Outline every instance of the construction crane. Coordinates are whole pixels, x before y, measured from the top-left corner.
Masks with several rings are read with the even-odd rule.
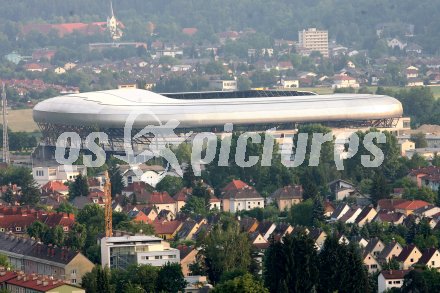
[[[104,190],[105,210],[105,233],[106,237],[111,237],[113,236],[112,227],[112,205],[111,188],[111,184],[109,176],[108,171],[105,171],[104,175],[105,179],[104,186]]]
[[[3,82],[2,87],[2,95],[1,93],[2,99],[2,110],[3,138],[3,144],[2,153],[3,163],[10,164],[9,142],[8,131],[7,110],[7,101],[6,94],[5,85]]]

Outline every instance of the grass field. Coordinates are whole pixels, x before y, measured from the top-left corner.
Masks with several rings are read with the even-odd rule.
[[[33,120],[32,115],[32,109],[25,109],[23,110],[10,110],[8,113],[8,125],[10,129],[14,132],[22,131],[27,132],[33,132],[39,129]]]

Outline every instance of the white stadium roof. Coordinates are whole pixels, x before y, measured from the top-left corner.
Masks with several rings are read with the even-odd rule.
[[[247,125],[294,122],[298,123],[317,122],[374,120],[401,117],[403,112],[401,102],[391,97],[380,95],[358,94],[306,95],[285,96],[285,95],[265,97],[257,95],[244,98],[222,98],[221,93],[215,92],[210,94],[221,98],[179,99],[171,98],[173,94],[159,94],[144,90],[136,89],[113,90],[75,94],[55,97],[38,103],[34,108],[33,115],[35,122],[48,124],[80,126],[94,126],[104,128],[123,128],[130,113],[137,112],[142,114],[136,119],[134,126],[143,128],[148,125],[157,125],[157,120],[164,124],[172,118],[180,122],[178,127],[185,128],[212,127],[232,123],[238,125]],[[202,93],[201,97],[208,97],[210,93]],[[193,93],[188,95],[197,95]]]

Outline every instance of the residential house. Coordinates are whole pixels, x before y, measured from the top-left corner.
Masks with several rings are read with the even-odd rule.
[[[223,190],[221,198],[221,202],[223,211],[228,211],[232,213],[243,210],[250,210],[257,207],[264,208],[264,198],[252,187],[248,185],[240,180],[234,180],[226,186]]]
[[[134,211],[134,210],[128,213],[128,217],[134,222],[143,223],[151,223],[151,221],[147,216],[146,214],[141,211]]]
[[[194,234],[197,232],[202,225],[207,223],[207,222],[206,218],[203,222],[199,222],[192,220],[186,220],[183,224],[181,228],[179,230],[176,235],[176,239],[183,240],[189,240],[193,239]]]
[[[382,223],[386,223],[395,225],[399,225],[403,223],[403,220],[405,220],[405,215],[401,213],[391,212],[386,211],[382,210],[383,211],[378,212],[376,216],[373,220],[373,222]]]
[[[411,245],[405,246],[402,250],[402,251],[396,259],[400,264],[401,269],[407,269],[418,262],[420,259],[422,255],[420,251],[414,244],[409,244]]]
[[[361,236],[353,236],[350,241],[350,242],[354,243],[358,243],[357,244],[361,249],[365,249],[365,248],[368,244],[370,242]]]
[[[184,187],[178,192],[173,197],[176,202],[176,208],[177,212],[180,212],[181,208],[185,205],[187,200],[188,200],[192,193],[192,188],[188,188]]]
[[[146,207],[142,209],[142,212],[147,216],[150,221],[154,221],[158,216],[158,214],[155,208],[153,207]]]
[[[79,284],[86,273],[90,272],[95,265],[81,253],[67,248],[43,244],[34,240],[25,238],[19,238],[10,234],[0,233],[0,253],[8,257],[8,260],[12,267],[22,271],[27,274],[35,273],[41,275],[48,275],[65,280],[69,281],[73,284]]]
[[[257,219],[248,217],[244,217],[244,218],[239,220],[240,230],[244,232],[251,233],[255,232],[257,229],[259,225],[259,223]]]
[[[175,220],[173,221],[153,221],[152,225],[153,225],[155,231],[155,235],[165,240],[170,240],[175,238],[177,233],[181,228],[183,224],[181,221]]]
[[[336,221],[338,220],[347,213],[350,209],[349,205],[345,203],[341,203],[341,204],[337,206],[337,207],[332,214],[330,218],[331,218],[331,221]]]
[[[221,200],[214,195],[212,193],[209,200],[210,210],[220,210],[221,208]]]
[[[262,221],[258,226],[257,231],[262,235],[264,239],[268,240],[269,238],[275,230],[276,229],[276,225],[272,222],[268,221]]]
[[[140,164],[139,166],[133,167],[129,165],[120,165],[118,166],[122,176],[125,187],[132,183],[137,182],[144,182],[150,186],[155,187],[160,180],[164,177],[165,173],[165,169],[159,165],[152,165]],[[141,175],[139,178],[137,175],[139,172]]]
[[[421,200],[415,200],[409,201],[409,200],[395,206],[396,213],[397,212],[399,212],[407,216],[413,213],[413,211],[421,208],[430,205],[428,202]]]
[[[405,157],[408,150],[414,150],[415,148],[415,143],[409,140],[405,140],[398,142],[400,149],[401,156]]]
[[[335,75],[333,78],[333,83],[332,88],[336,89],[341,88],[359,88],[360,86],[357,80],[353,77],[346,75]]]
[[[162,220],[164,220],[171,221],[175,219],[176,215],[174,214],[169,210],[164,209],[160,211],[157,217]]]
[[[377,237],[370,239],[370,240],[368,244],[365,249],[365,252],[371,253],[374,257],[378,257],[385,247],[385,244],[378,238]]]
[[[277,189],[269,198],[268,203],[274,201],[277,205],[279,210],[282,211],[288,210],[294,205],[300,203],[303,199],[303,189],[301,185],[291,185],[281,188]]]
[[[429,206],[424,206],[420,208],[413,211],[413,214],[420,217],[432,217],[437,214],[440,213],[440,207],[439,207],[432,205],[427,205]]]
[[[342,222],[347,224],[354,223],[356,219],[360,214],[362,211],[363,210],[359,207],[354,205],[355,206],[350,207],[350,210],[341,217],[338,221]]]
[[[405,202],[408,200],[402,199],[382,199],[378,201],[377,206],[377,210],[378,212],[382,211],[393,212],[395,211],[395,207],[400,204]]]
[[[63,182],[72,181],[80,174],[87,177],[87,168],[83,165],[74,165],[70,166],[58,165],[51,166],[33,166],[32,171],[33,177],[37,183],[41,186],[45,184],[50,181],[59,181]]]
[[[435,269],[440,272],[440,252],[435,248],[427,248],[422,252],[422,256],[419,260],[418,263],[427,267],[431,269]]]
[[[171,211],[175,216],[176,212],[176,203],[174,199],[166,192],[152,192],[154,193],[150,193],[146,194],[146,199],[145,197],[146,204],[150,207],[155,207],[158,213],[165,209]]]
[[[391,259],[396,258],[399,256],[402,251],[402,247],[397,241],[393,240],[385,246],[385,247],[379,255],[378,258],[379,261],[384,264],[391,261]]]
[[[85,290],[73,284],[68,283],[64,280],[55,278],[53,276],[41,275],[35,274],[37,273],[28,274],[18,271],[10,271],[0,270],[0,287],[10,292],[19,292],[46,293],[54,293],[58,292],[69,293],[85,293]]]
[[[255,231],[249,234],[250,241],[254,248],[255,248],[259,250],[264,250],[268,248],[270,244],[258,231]]]
[[[355,220],[355,222],[358,226],[362,227],[363,225],[367,223],[371,223],[376,216],[377,214],[376,209],[375,211],[374,207],[369,206],[364,208],[363,208],[361,212],[357,217]]]
[[[49,181],[41,187],[41,193],[47,196],[52,195],[57,195],[67,196],[69,192],[69,187],[61,181]]]
[[[326,232],[321,229],[317,228],[313,228],[315,229],[311,229],[309,233],[309,236],[314,240],[316,249],[319,251],[322,249],[325,241],[328,236]]]
[[[328,218],[330,218],[334,211],[335,211],[335,207],[331,202],[327,201],[324,204],[324,216]]]
[[[290,234],[292,233],[294,229],[293,228],[290,224],[286,223],[278,223],[272,235],[275,240],[278,241],[282,240],[282,238],[288,234]]]
[[[417,185],[420,189],[422,186],[426,186],[429,184],[426,184],[425,177],[431,176],[435,177],[440,176],[440,167],[433,166],[429,166],[427,167],[420,167],[416,169],[411,170],[408,176],[410,179],[417,183]]]
[[[328,186],[336,201],[337,200],[342,200],[351,195],[349,194],[353,192],[356,190],[356,186],[350,182],[341,179],[337,179],[329,183]]]
[[[32,209],[28,209],[23,207],[9,206],[0,207],[0,232],[8,232],[16,234],[22,234],[26,233],[28,227],[37,220],[47,225],[51,228],[58,226],[58,225],[62,227],[64,232],[68,232],[73,225],[75,220],[75,218],[73,214],[38,211]]]
[[[194,246],[178,245],[177,248],[180,252],[180,263],[184,277],[191,276],[193,275],[190,269],[190,265],[194,264],[196,262],[196,258],[198,253],[198,251]]]
[[[418,68],[413,66],[408,66],[410,67],[406,68],[406,78],[409,79],[414,78],[418,78],[419,74],[419,70]]]
[[[363,262],[368,271],[368,273],[373,274],[381,270],[382,268],[380,264],[377,260],[375,256],[371,253],[369,252],[365,252],[363,255]]]
[[[378,293],[388,292],[387,291],[393,288],[401,288],[403,284],[405,275],[411,270],[383,270],[378,276]]]

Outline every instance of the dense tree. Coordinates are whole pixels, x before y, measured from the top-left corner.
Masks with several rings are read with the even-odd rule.
[[[417,271],[418,270],[412,270],[407,274],[405,275],[403,285],[401,288],[401,292],[404,293],[416,293],[414,292],[423,293],[428,293],[428,286],[425,279],[424,278],[422,273]]]
[[[171,176],[165,176],[156,186],[157,190],[162,192],[165,191],[172,196],[182,189],[183,185],[183,181],[181,177]]]
[[[335,236],[331,235],[325,240],[323,248],[319,256],[319,276],[318,292],[333,292],[335,291],[347,293],[352,292],[370,292],[368,274],[363,264],[360,253],[354,245],[340,244]]]
[[[4,194],[3,194],[2,198],[6,203],[10,204],[14,203],[15,199],[15,197],[11,188],[9,186],[8,188]]]
[[[179,263],[167,263],[160,269],[157,280],[157,287],[159,291],[163,291],[168,292],[175,293],[183,291],[185,288],[187,283],[184,278],[181,267]]]
[[[247,273],[247,274],[235,278],[219,284],[214,288],[213,293],[227,293],[231,292],[242,293],[269,293],[269,289],[265,288],[261,281],[255,279],[251,274]]]
[[[324,213],[325,213],[324,203],[322,197],[319,195],[318,195],[314,197],[313,202],[313,221],[315,225],[315,226],[319,226],[319,223],[322,223],[325,219]]]
[[[38,221],[33,222],[27,229],[27,233],[30,237],[34,237],[34,238],[39,240],[43,240],[44,235],[46,234],[49,228],[48,227],[48,226],[40,221],[36,220]]]
[[[69,231],[67,236],[66,243],[67,245],[73,249],[82,250],[84,247],[87,235],[87,229],[85,225],[75,222]]]
[[[207,270],[207,274],[211,282],[216,283],[220,280],[222,274],[237,269],[248,270],[251,264],[251,245],[247,234],[239,231],[239,227],[235,223],[226,227],[215,226],[202,242],[199,253],[204,261],[204,265]]]
[[[76,197],[79,196],[87,196],[89,193],[89,188],[87,180],[87,177],[82,175],[83,174],[79,174],[75,179],[74,181],[69,184],[69,199],[72,200]]]
[[[8,262],[8,257],[2,254],[0,254],[0,267],[6,268],[7,269],[11,267],[9,261]]]
[[[118,166],[115,164],[111,165],[108,171],[109,171],[109,175],[111,184],[111,191],[112,197],[123,194],[122,193],[122,191],[125,186],[121,173]]]
[[[283,243],[272,243],[265,255],[264,274],[265,285],[269,288],[270,292],[312,292],[317,284],[318,278],[318,257],[314,242],[306,233],[302,231],[286,235],[283,239]]]
[[[419,133],[411,134],[410,140],[414,142],[416,148],[426,148],[428,145],[426,139],[426,135],[422,132],[417,132]]]
[[[76,214],[77,212],[77,208],[71,204],[67,202],[63,202],[55,209],[57,212],[71,214]]]
[[[313,222],[313,217],[314,203],[312,199],[308,199],[308,200],[302,202],[298,204],[292,206],[289,212],[289,222],[294,225],[309,226],[311,226]]]
[[[382,174],[378,172],[374,178],[373,181],[371,191],[371,199],[374,205],[377,205],[377,202],[381,199],[385,199],[389,197],[390,196],[390,192],[387,181],[383,174]]]

